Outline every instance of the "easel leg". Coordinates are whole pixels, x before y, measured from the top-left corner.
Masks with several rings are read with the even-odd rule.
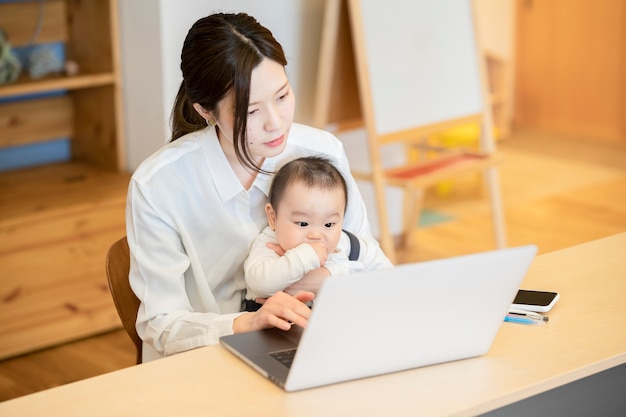
[[[485,178],[489,191],[489,195],[491,207],[492,215],[494,236],[497,248],[501,249],[507,246],[502,200],[500,191],[499,174],[496,167],[488,167],[485,172]]]

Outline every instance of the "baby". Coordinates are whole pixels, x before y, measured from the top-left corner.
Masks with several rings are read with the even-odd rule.
[[[248,309],[253,309],[254,299],[267,297],[290,286],[309,272],[319,268],[325,268],[329,276],[338,276],[365,269],[363,260],[350,260],[351,248],[354,258],[358,257],[354,248],[358,251],[359,241],[355,236],[342,230],[348,195],[346,182],[340,172],[327,159],[320,157],[304,157],[292,161],[283,166],[275,176],[269,194],[269,202],[265,207],[268,225],[256,239],[244,264],[246,282],[248,287],[247,298]]]

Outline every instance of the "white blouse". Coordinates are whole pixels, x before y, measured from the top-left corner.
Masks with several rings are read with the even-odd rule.
[[[246,288],[242,266],[252,243],[267,223],[264,210],[272,177],[260,173],[249,190],[245,190],[233,172],[221,148],[214,127],[208,127],[203,130],[189,134],[166,145],[143,162],[132,176],[127,197],[126,220],[127,236],[131,254],[130,283],[141,302],[137,320],[137,330],[143,341],[143,360],[147,361],[171,354],[219,342],[219,337],[232,333],[233,320],[239,315]],[[321,155],[330,158],[347,180],[349,193],[344,228],[367,241],[367,247],[376,248],[381,263],[389,263],[371,234],[364,203],[354,180],[341,142],[328,132],[293,123],[284,153],[264,161],[263,169],[274,172],[289,161],[302,156]]]

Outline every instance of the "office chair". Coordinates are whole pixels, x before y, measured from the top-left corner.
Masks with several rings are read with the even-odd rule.
[[[126,236],[111,245],[106,257],[106,272],[110,289],[114,303],[125,330],[129,335],[135,346],[137,355],[136,362],[139,365],[142,361],[142,341],[138,335],[135,327],[140,301],[133,292],[130,286],[129,280],[130,258],[129,249]]]

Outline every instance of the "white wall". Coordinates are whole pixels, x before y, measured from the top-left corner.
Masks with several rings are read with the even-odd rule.
[[[154,0],[122,0],[120,4],[120,32],[121,46],[120,50],[122,73],[125,126],[126,156],[127,154],[126,168],[130,171],[134,170],[142,160],[165,141],[165,128],[168,111],[164,104],[164,75],[162,61],[160,9]]]
[[[287,69],[297,100],[296,121],[310,123],[312,116],[313,101],[324,2],[320,0],[151,0],[120,0],[121,59],[124,88],[125,121],[126,129],[127,169],[132,171],[150,154],[168,141],[170,133],[169,124],[170,112],[182,78],[180,71],[180,53],[184,39],[189,29],[196,20],[214,12],[246,12],[257,18],[264,26],[268,27],[283,46],[289,63]]]

